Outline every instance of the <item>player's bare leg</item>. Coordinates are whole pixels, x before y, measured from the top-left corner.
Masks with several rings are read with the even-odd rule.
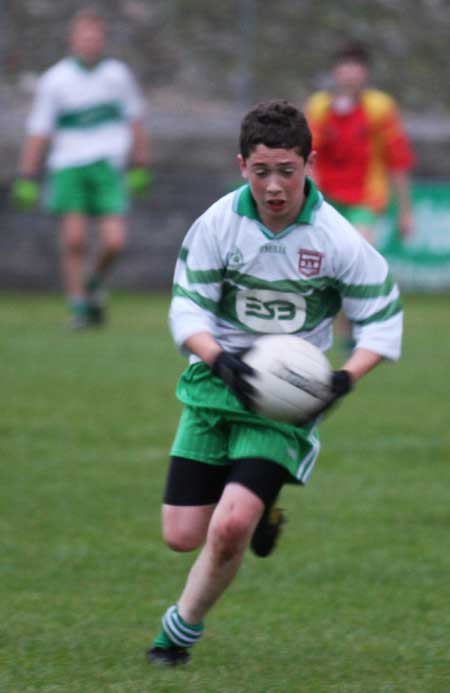
[[[105,298],[101,289],[105,273],[117,259],[124,247],[126,235],[125,224],[123,217],[115,215],[103,217],[99,220],[100,247],[94,262],[92,272],[86,283],[87,298],[88,302],[89,318],[92,324],[99,325],[104,322]]]
[[[162,510],[162,515],[163,537],[166,544],[174,551],[186,552],[194,550],[200,547],[205,542],[211,517],[217,504],[197,506],[177,506],[164,504]]]
[[[248,489],[236,483],[231,483],[226,486],[223,494],[211,518],[206,543],[190,572],[184,589],[178,603],[179,614],[189,623],[197,623],[202,621],[207,612],[224,591],[234,577],[240,565],[242,558],[264,509],[264,505],[261,499]]]
[[[112,216],[102,217],[99,221],[99,229],[101,245],[94,267],[94,273],[101,275],[108,269],[117,258],[124,248],[126,236],[125,221],[121,216],[114,215]]]
[[[69,297],[79,297],[83,295],[83,265],[86,248],[86,218],[82,215],[78,213],[71,213],[63,217],[61,224],[62,246],[62,261],[64,288]]]
[[[230,483],[226,487],[210,519],[205,545],[191,569],[183,591],[177,605],[168,609],[163,619],[163,629],[148,654],[150,660],[173,665],[186,662],[189,656],[186,649],[194,644],[201,636],[203,629],[202,622],[206,614],[223,593],[235,576],[241,563],[243,556],[264,509],[264,502],[251,491],[237,483]],[[173,535],[171,542],[176,543]]]
[[[63,281],[65,293],[69,302],[72,314],[72,326],[76,328],[86,326],[86,310],[83,279],[84,262],[86,251],[86,235],[87,219],[83,214],[73,212],[63,216],[61,224],[61,244]]]

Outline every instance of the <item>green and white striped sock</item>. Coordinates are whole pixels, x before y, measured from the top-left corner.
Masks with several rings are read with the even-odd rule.
[[[186,648],[190,647],[196,643],[202,635],[204,628],[203,623],[195,624],[189,624],[179,615],[177,606],[174,605],[168,608],[162,619],[162,630],[154,640],[153,645],[164,649],[174,646]]]
[[[86,317],[87,313],[87,304],[86,300],[82,297],[75,296],[68,299],[68,303],[69,309],[72,314],[77,317]]]

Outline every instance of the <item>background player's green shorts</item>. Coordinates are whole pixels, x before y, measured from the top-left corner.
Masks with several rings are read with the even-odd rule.
[[[177,386],[177,396],[185,405],[171,451],[172,456],[183,457],[215,465],[225,465],[236,459],[255,457],[271,460],[283,466],[291,474],[293,482],[304,483],[308,480],[319,452],[320,444],[316,427],[314,423],[301,428],[287,424],[276,422],[251,412],[245,408],[219,378],[213,376],[210,369],[204,363],[200,362],[190,366],[182,375]]]
[[[106,160],[101,160],[88,165],[65,168],[54,172],[50,175],[47,205],[50,211],[56,214],[66,214],[72,212],[78,212],[91,216],[122,215],[127,207],[127,194],[122,173]]]
[[[371,209],[362,205],[348,205],[339,203],[329,199],[328,202],[348,221],[353,225],[357,227],[360,226],[372,227],[376,222],[379,216]]]

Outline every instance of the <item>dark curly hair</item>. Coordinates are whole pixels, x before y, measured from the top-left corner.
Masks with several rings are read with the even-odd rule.
[[[240,139],[240,152],[243,158],[247,159],[259,143],[271,148],[297,149],[299,154],[306,161],[312,149],[312,136],[306,119],[302,112],[286,100],[272,100],[257,105],[244,116],[241,126]]]

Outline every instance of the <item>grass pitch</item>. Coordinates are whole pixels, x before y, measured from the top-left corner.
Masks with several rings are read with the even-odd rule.
[[[175,381],[184,364],[172,345],[166,325],[167,296],[115,296],[110,327],[102,331],[74,335],[64,328],[64,308],[61,298],[5,295],[0,296],[1,432],[0,527],[1,531],[0,594],[0,691],[183,693],[380,693],[447,693],[450,689],[449,464],[449,296],[406,297],[406,330],[404,355],[399,365],[385,365],[369,376],[322,427],[323,450],[308,488],[285,488],[281,501],[290,518],[277,552],[265,561],[248,554],[236,581],[208,617],[206,636],[196,649],[188,669],[165,671],[148,665],[143,655],[157,628],[163,611],[178,595],[193,556],[172,554],[160,541],[160,505],[168,450],[180,409],[174,398]]]

